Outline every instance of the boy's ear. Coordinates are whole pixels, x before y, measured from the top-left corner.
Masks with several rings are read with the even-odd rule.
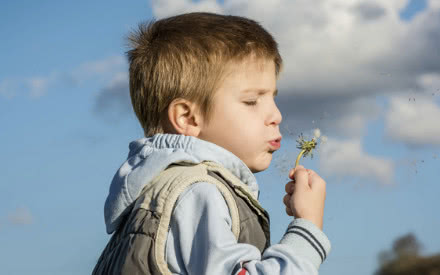
[[[197,108],[196,104],[187,100],[178,98],[172,101],[168,108],[168,123],[167,127],[172,129],[165,129],[169,132],[177,134],[182,134],[188,136],[193,136],[197,137],[201,130],[201,124],[202,120]]]

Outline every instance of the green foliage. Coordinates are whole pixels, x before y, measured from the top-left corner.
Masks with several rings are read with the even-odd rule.
[[[418,255],[421,249],[421,245],[413,234],[410,233],[395,240],[391,250],[383,251],[379,254],[379,260],[380,266],[375,275],[426,275],[440,275],[440,254],[425,257]]]
[[[414,256],[405,256],[396,259],[380,267],[380,268],[376,273],[376,275],[440,275],[440,254],[426,257]]]

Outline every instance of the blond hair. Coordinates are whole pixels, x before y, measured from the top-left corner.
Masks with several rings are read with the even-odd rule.
[[[138,29],[129,34],[128,39],[132,49],[127,52],[129,62],[130,94],[133,108],[146,136],[164,132],[163,127],[168,107],[174,99],[181,98],[196,103],[202,116],[209,122],[214,93],[220,84],[227,64],[238,61],[253,55],[257,57],[266,58],[274,61],[276,74],[278,76],[282,63],[277,44],[271,35],[255,21],[242,17],[221,15],[210,13],[190,13],[139,24]]]

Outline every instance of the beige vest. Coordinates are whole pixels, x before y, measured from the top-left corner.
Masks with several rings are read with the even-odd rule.
[[[92,274],[170,274],[165,259],[165,246],[171,217],[176,201],[184,190],[191,185],[198,182],[206,182],[216,185],[223,196],[228,206],[232,221],[232,231],[239,243],[247,243],[258,247],[261,252],[270,245],[269,222],[268,214],[260,205],[255,197],[251,194],[247,186],[228,170],[214,162],[205,162],[198,164],[180,163],[171,165],[157,176],[145,187],[136,201],[131,205],[132,209],[130,214],[125,219],[114,234],[104,250]]]

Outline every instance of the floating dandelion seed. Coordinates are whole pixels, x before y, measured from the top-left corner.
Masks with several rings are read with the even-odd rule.
[[[294,136],[295,135],[291,129],[290,131],[290,127],[289,129],[288,125],[285,125],[284,127],[286,131],[287,131],[290,136]]]
[[[418,174],[417,165],[417,161],[416,160],[412,160],[411,163],[411,164],[414,168],[416,174]]]
[[[314,133],[314,137],[317,139],[319,139],[321,135],[321,132],[319,128],[315,129],[313,133]]]

